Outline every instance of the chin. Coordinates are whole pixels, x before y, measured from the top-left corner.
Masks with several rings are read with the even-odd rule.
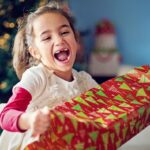
[[[71,72],[72,70],[72,68],[66,68],[62,69],[61,67],[60,71],[65,72]]]
[[[72,71],[72,67],[68,66],[68,67],[61,66],[63,67],[59,67],[59,71],[63,72],[67,72]]]

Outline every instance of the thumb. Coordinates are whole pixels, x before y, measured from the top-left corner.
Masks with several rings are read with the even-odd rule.
[[[50,107],[46,106],[44,108],[43,107],[41,111],[45,114],[49,114],[49,108]]]
[[[30,135],[34,138],[38,138],[39,140],[40,134],[34,133],[32,131],[32,135]]]

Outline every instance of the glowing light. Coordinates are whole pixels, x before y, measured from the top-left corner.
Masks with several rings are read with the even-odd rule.
[[[0,10],[0,16],[2,16],[6,13],[5,12],[4,10]]]
[[[10,23],[9,26],[10,28],[14,28],[15,26],[15,24],[14,23]]]
[[[6,40],[10,38],[10,35],[7,33],[4,34],[4,39],[6,39]]]
[[[6,88],[8,86],[7,82],[3,82],[1,83],[0,84],[0,88],[1,90]]]
[[[7,40],[9,39],[4,38],[4,36],[3,36],[1,37],[0,38],[0,48],[5,50],[6,52],[8,50],[8,46],[10,45],[7,44]],[[4,35],[7,37],[9,35]]]
[[[1,38],[0,41],[0,46],[4,45],[6,41],[4,38]]]
[[[4,21],[3,25],[7,28],[9,27],[9,23],[5,21]]]
[[[12,21],[11,23],[6,21],[3,23],[6,28],[14,28],[15,26],[15,25]]]

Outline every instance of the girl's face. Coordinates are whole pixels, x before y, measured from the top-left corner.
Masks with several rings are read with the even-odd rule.
[[[67,80],[70,80],[72,67],[74,63],[78,46],[75,36],[73,32],[67,19],[62,15],[58,13],[46,13],[36,18],[33,23],[33,36],[34,42],[33,47],[29,49],[33,57],[35,57],[38,59],[40,59],[43,64],[55,72],[55,74]]]

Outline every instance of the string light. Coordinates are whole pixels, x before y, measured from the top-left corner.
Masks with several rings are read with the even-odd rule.
[[[10,38],[10,34],[6,33],[5,33],[3,37],[4,37],[4,39],[8,40]]]
[[[0,16],[2,16],[6,13],[5,12],[4,10],[0,10]]]
[[[7,82],[4,81],[0,83],[0,89],[3,90],[4,89],[8,86]]]
[[[3,27],[10,28],[14,28],[15,26],[16,25],[12,22],[10,22],[4,21],[3,25],[5,26]]]
[[[4,35],[0,37],[0,48],[6,50],[7,52],[9,45],[7,42],[10,38],[10,35],[7,33],[4,34]]]
[[[5,21],[3,23],[4,27],[8,28],[9,27],[9,23]]]
[[[9,26],[10,28],[14,28],[15,26],[15,24],[14,23],[10,23]]]

